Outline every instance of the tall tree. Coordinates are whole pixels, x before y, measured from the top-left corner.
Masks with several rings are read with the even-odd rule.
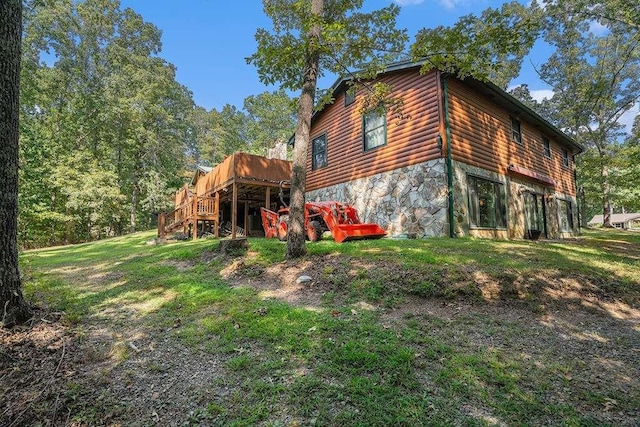
[[[624,133],[619,121],[640,99],[640,34],[627,23],[606,18],[596,21],[593,12],[586,14],[579,6],[584,2],[563,0],[548,7],[545,29],[545,41],[555,47],[555,51],[540,69],[540,77],[554,89],[554,95],[550,102],[554,105],[555,120],[558,124],[586,147],[586,153],[578,164],[580,183],[586,191],[586,201],[590,204],[598,198],[605,225],[610,227],[615,198],[625,190],[616,186],[617,177],[624,168],[617,157],[620,152],[619,143]],[[593,5],[598,13],[605,14],[613,4]],[[595,21],[602,25],[598,32],[591,31]]]
[[[369,13],[361,12],[364,0],[263,0],[264,10],[273,22],[273,30],[258,29],[256,36],[258,50],[246,60],[257,67],[260,80],[267,84],[280,83],[283,88],[300,91],[297,114],[297,124],[294,142],[289,232],[286,257],[290,259],[301,257],[306,253],[304,223],[304,212],[306,180],[306,158],[310,138],[311,118],[313,114],[317,80],[326,71],[343,75],[352,69],[365,70],[360,76],[371,77],[390,59],[402,51],[407,40],[406,31],[394,28],[400,7],[393,5]]]
[[[27,9],[25,20],[22,86],[21,160],[20,231],[23,244],[37,246],[98,238],[150,226],[162,201],[152,192],[164,195],[180,185],[179,171],[184,165],[193,102],[189,91],[175,81],[175,68],[157,55],[161,52],[160,30],[129,8],[122,10],[117,0],[33,0]]]
[[[417,61],[425,61],[424,70],[435,68],[457,74],[461,79],[470,76],[483,80],[489,79],[505,89],[510,80],[518,75],[523,59],[528,53],[539,36],[542,28],[540,20],[541,10],[534,1],[528,8],[515,0],[504,5],[499,9],[488,8],[478,16],[472,15],[463,16],[458,22],[451,27],[440,26],[433,28],[420,30],[410,50],[413,59]]]
[[[267,155],[268,151],[278,143],[286,143],[289,139],[295,130],[295,102],[288,96],[284,90],[281,89],[273,92],[265,92],[261,94],[247,97],[244,101],[244,110],[247,112],[249,121],[249,134],[251,137],[252,152],[261,155]]]
[[[18,262],[17,238],[18,198],[18,184],[19,98],[22,24],[22,0],[1,0],[0,5],[0,202],[0,313],[0,326],[10,326],[28,319],[31,313],[29,306],[23,297]]]

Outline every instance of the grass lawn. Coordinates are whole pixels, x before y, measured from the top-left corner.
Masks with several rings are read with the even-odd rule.
[[[152,231],[87,244],[30,251],[21,256],[26,296],[41,308],[28,327],[2,332],[3,351],[0,355],[0,377],[7,387],[0,391],[0,425],[305,425],[638,425],[640,418],[640,234],[617,231],[585,231],[582,238],[568,241],[498,241],[474,239],[379,240],[337,244],[329,240],[306,244],[310,255],[297,262],[282,262],[286,246],[274,239],[249,239],[249,251],[228,255],[217,254],[215,239],[151,245]],[[296,284],[296,278],[304,274],[313,278],[308,284]]]

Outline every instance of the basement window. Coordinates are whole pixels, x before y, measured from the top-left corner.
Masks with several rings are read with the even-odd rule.
[[[325,133],[319,136],[318,136],[312,140],[312,170],[314,170],[327,166],[327,137]]]
[[[496,181],[493,181],[470,175],[468,175],[468,189],[469,207],[470,223],[471,227],[480,228],[506,228],[506,200],[504,184]]]
[[[363,135],[364,141],[363,143],[365,151],[381,146],[386,145],[387,142],[386,137],[386,113],[375,110],[363,116]]]

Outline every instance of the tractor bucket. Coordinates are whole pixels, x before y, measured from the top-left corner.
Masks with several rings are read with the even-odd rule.
[[[267,209],[261,207],[261,216],[263,228],[265,232],[265,238],[273,238],[278,237],[277,231],[278,217],[277,213]]]
[[[384,237],[386,233],[379,225],[375,224],[339,224],[334,226],[331,230],[335,242],[340,243],[351,240],[370,239],[378,239]]]

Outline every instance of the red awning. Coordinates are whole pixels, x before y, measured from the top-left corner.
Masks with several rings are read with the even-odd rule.
[[[508,170],[513,173],[538,181],[545,185],[555,187],[556,185],[555,180],[548,176],[528,169],[517,165],[509,165]]]

